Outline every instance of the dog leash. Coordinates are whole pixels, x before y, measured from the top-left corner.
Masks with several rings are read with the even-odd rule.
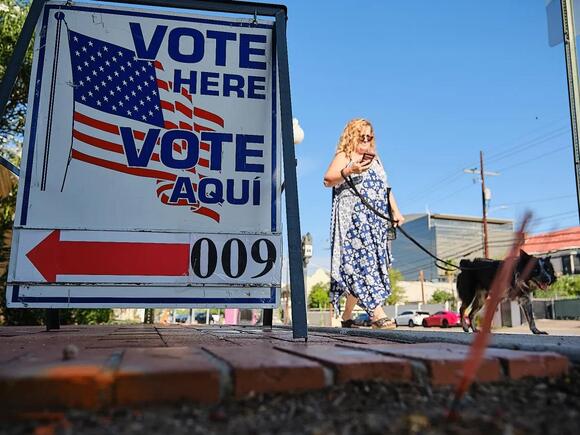
[[[351,177],[344,174],[344,169],[340,170],[341,175],[351,190],[358,196],[362,203],[376,215],[388,221],[394,228],[399,230],[404,236],[421,250],[435,260],[434,264],[438,268],[445,271],[452,272],[456,270],[481,269],[479,268],[471,268],[461,267],[440,258],[429,251],[399,226],[395,226],[398,222],[385,215],[369,203],[361,194],[356,187]],[[440,262],[453,268],[448,268],[437,263]],[[386,201],[390,203],[388,196]]]

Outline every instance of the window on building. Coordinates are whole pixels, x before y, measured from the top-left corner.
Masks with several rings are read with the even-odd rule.
[[[573,256],[574,266],[574,274],[580,274],[580,254],[577,254]]]
[[[572,274],[572,270],[570,256],[566,255],[561,258],[562,260],[562,272],[564,275],[568,275]]]

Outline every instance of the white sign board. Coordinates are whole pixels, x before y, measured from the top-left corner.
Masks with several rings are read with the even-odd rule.
[[[8,280],[7,300],[9,307],[273,307],[278,305],[281,274],[280,190],[281,142],[273,22],[137,7],[48,2],[36,31],[34,58],[12,252]]]

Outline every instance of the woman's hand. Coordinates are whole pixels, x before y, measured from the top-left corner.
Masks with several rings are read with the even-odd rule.
[[[398,214],[393,214],[393,216],[394,224],[393,222],[394,227],[398,227],[404,223],[405,219],[401,214],[397,213]]]
[[[360,174],[366,171],[370,168],[370,166],[372,163],[372,159],[368,160],[361,160],[357,162],[353,162],[351,166],[348,168],[348,172],[347,172],[349,175],[354,174]]]

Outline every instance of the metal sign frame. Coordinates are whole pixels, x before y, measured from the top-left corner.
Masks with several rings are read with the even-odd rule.
[[[274,41],[278,72],[280,105],[281,109],[282,151],[284,170],[284,178],[290,275],[293,335],[295,339],[302,338],[307,339],[307,325],[304,282],[303,278],[301,248],[301,231],[300,226],[295,153],[293,139],[292,113],[287,43],[286,39],[287,9],[284,5],[237,1],[183,0],[107,0],[103,3],[149,6],[228,13],[245,15],[274,17]],[[0,86],[0,116],[3,116],[27,49],[33,36],[36,25],[48,0],[33,0],[29,12]],[[271,310],[265,310],[264,318],[271,323]],[[13,171],[18,168],[7,168]]]

